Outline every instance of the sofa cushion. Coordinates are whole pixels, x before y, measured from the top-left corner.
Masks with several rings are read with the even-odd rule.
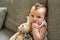
[[[16,22],[10,18],[7,17],[5,23],[5,28],[13,32],[17,32],[17,29],[18,27]]]
[[[4,29],[2,30],[0,30],[0,39],[3,40],[9,40],[9,38],[15,33],[8,31],[10,30]]]

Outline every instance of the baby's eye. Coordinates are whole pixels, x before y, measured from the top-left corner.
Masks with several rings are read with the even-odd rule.
[[[34,15],[30,15],[33,17],[34,17]]]
[[[37,18],[42,18],[39,16],[37,16]]]

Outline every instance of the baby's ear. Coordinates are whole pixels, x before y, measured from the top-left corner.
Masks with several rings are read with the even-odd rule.
[[[29,22],[29,16],[27,16],[27,22]]]

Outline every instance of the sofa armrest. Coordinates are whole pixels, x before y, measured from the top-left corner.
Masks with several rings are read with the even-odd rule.
[[[1,30],[4,22],[4,21],[6,14],[6,12],[7,8],[5,7],[0,7],[0,28]]]

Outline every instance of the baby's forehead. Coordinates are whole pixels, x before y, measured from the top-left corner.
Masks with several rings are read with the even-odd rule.
[[[46,12],[46,8],[44,7],[42,7],[36,10],[35,9],[33,6],[31,9],[31,12],[39,12],[41,14],[45,14]]]
[[[46,8],[42,7],[42,8],[36,10],[40,13],[44,13],[45,15],[46,11]]]

